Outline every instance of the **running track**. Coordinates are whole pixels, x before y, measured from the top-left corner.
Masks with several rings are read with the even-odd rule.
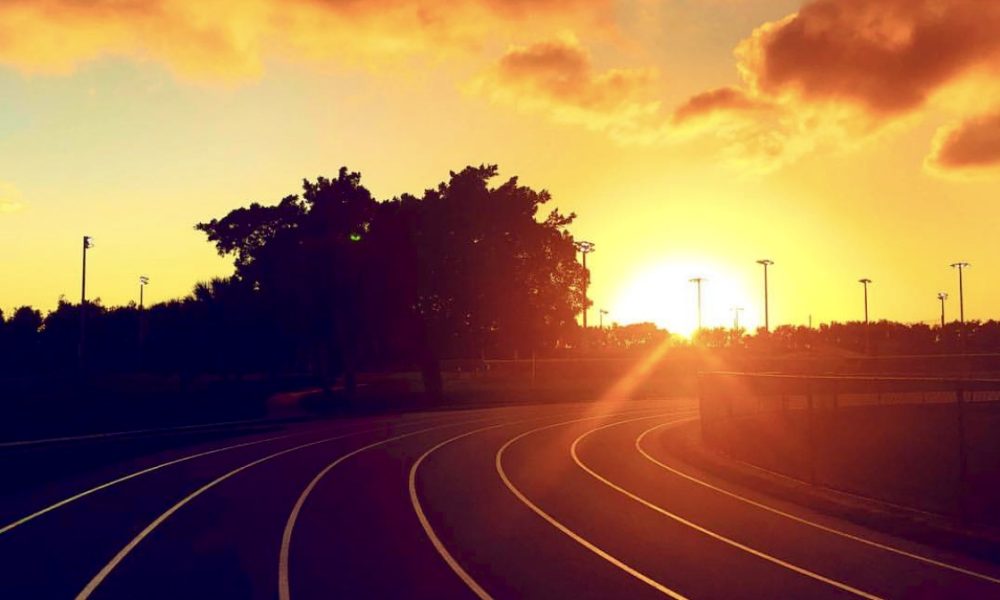
[[[19,490],[4,489],[0,506],[0,598],[465,598],[874,598],[1000,598],[1000,568],[872,532],[708,478],[663,451],[662,438],[696,418],[688,401],[547,405],[406,414],[297,424],[154,452]]]

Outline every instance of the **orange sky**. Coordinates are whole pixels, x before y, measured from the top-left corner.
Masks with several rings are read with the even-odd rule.
[[[861,318],[860,277],[871,277],[871,316],[906,321],[935,321],[938,290],[957,296],[957,278],[948,263],[967,259],[966,316],[972,318],[1000,317],[1000,244],[994,243],[1000,176],[1000,4],[975,0],[661,0],[349,0],[341,3],[322,0],[7,0],[0,5],[0,308],[6,311],[25,303],[51,309],[61,295],[78,300],[80,235],[95,236],[88,288],[109,305],[134,300],[140,273],[152,277],[147,296],[154,300],[185,295],[196,281],[231,271],[192,225],[252,201],[271,202],[296,191],[302,178],[334,174],[341,164],[363,172],[365,183],[380,197],[423,190],[468,163],[492,162],[530,186],[549,188],[561,210],[578,212],[577,236],[595,241],[591,297],[617,321],[654,320],[678,332],[694,326],[694,291],[687,278],[705,275],[705,325],[731,324],[733,306],[744,307],[743,324],[761,323],[761,273],[756,258],[772,258],[772,324]]]

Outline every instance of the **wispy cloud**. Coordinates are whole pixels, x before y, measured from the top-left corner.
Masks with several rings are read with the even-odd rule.
[[[468,51],[505,32],[581,27],[594,30],[614,21],[612,0],[456,0],[446,3],[428,0],[92,0],[4,0],[0,5],[0,62],[30,72],[67,73],[87,61],[110,55],[162,62],[182,78],[201,80],[238,79],[258,76],[268,54],[367,63],[408,58],[421,53],[435,54]]]
[[[0,182],[0,214],[7,214],[21,211],[24,207],[20,192],[11,184]]]
[[[656,101],[653,86],[660,74],[653,68],[601,69],[596,67],[590,54],[574,37],[509,48],[498,61],[469,85],[470,90],[500,103],[512,105],[524,110],[543,113],[558,121],[583,125],[594,130],[604,131],[623,139],[649,136],[663,124],[660,102]]]

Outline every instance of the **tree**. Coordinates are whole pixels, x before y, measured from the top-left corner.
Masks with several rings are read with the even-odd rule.
[[[376,203],[367,189],[362,186],[360,174],[341,167],[337,179],[318,178],[316,182],[303,181],[303,197],[287,196],[277,205],[268,207],[257,204],[230,212],[225,217],[196,225],[215,245],[220,255],[233,255],[237,278],[262,296],[273,318],[302,343],[326,377],[335,372],[345,372],[345,386],[349,395],[354,394],[361,305],[360,294],[361,280],[365,273],[366,241]]]
[[[439,356],[465,356],[490,353],[514,353],[553,346],[575,326],[575,317],[583,305],[584,271],[576,261],[572,237],[567,229],[575,217],[552,211],[544,221],[536,218],[540,206],[550,201],[550,194],[520,185],[515,177],[494,188],[488,184],[499,172],[493,165],[466,168],[418,199],[410,194],[379,204],[361,184],[361,176],[342,167],[337,178],[303,182],[303,196],[289,196],[273,207],[255,204],[198,226],[222,255],[234,256],[235,277],[259,295],[271,316],[306,346],[323,373],[343,373],[348,392],[354,391],[354,374],[360,362],[372,364],[410,356],[420,364],[430,395],[440,394]]]

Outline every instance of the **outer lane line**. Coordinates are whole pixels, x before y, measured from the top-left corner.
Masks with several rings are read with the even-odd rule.
[[[469,588],[480,600],[491,600],[492,596],[482,588],[468,572],[464,569],[447,549],[430,524],[420,502],[416,488],[416,474],[420,466],[429,455],[446,445],[463,438],[482,432],[502,427],[514,423],[504,423],[478,429],[453,437],[430,448],[415,461],[409,472],[408,486],[411,503],[421,525],[432,544],[442,558],[452,570]]]
[[[524,495],[510,480],[502,465],[503,455],[510,446],[527,436],[541,431],[573,423],[600,418],[606,418],[606,414],[596,417],[591,417],[556,423],[527,431],[507,441],[497,452],[495,458],[496,469],[503,483],[518,500],[555,528],[598,556],[630,575],[648,585],[663,594],[676,600],[688,600],[685,596],[663,585],[606,552],[573,531],[539,507]],[[665,416],[669,413],[656,416]]]
[[[426,451],[414,462],[409,472],[408,485],[411,504],[424,531],[441,557],[452,570],[469,588],[479,599],[486,600],[492,597],[460,564],[448,550],[436,533],[425,514],[416,489],[416,480],[418,471],[421,465],[429,456],[443,447],[461,439],[483,432],[503,427],[551,417],[547,416],[520,420],[484,427],[461,434],[439,443]],[[637,409],[643,412],[653,409]]]
[[[590,434],[619,425],[655,417],[644,417],[646,418],[630,419],[601,426],[586,432],[576,438],[570,448],[571,455],[575,463],[587,473],[602,483],[654,511],[711,538],[799,574],[869,600],[879,600],[879,596],[873,595],[843,582],[827,577],[805,568],[801,567],[749,546],[697,524],[641,497],[616,484],[602,476],[582,462],[577,451],[579,443]],[[667,424],[675,425],[685,421],[674,421]]]
[[[278,580],[279,588],[279,600],[291,600],[289,570],[291,541],[293,532],[305,501],[324,476],[341,463],[356,455],[368,450],[405,438],[411,437],[419,434],[452,426],[465,425],[495,418],[492,416],[479,419],[431,427],[379,441],[357,449],[336,459],[319,472],[303,491],[292,510],[290,514],[283,533],[280,551]],[[486,595],[480,598],[491,598],[470,576],[469,581],[479,589],[481,593]],[[483,428],[483,430],[495,428],[511,424],[511,422],[505,422]],[[455,561],[453,568],[457,567],[461,570],[460,566]],[[634,409],[638,411],[645,411],[654,409]],[[548,415],[535,418],[547,418],[553,415]]]
[[[0,528],[0,535],[8,532],[43,515],[100,491],[130,480],[177,464],[231,450],[304,435],[321,432],[321,429],[283,435],[237,444],[202,452],[161,463],[129,474],[115,479],[75,494],[37,511],[16,520]]]
[[[76,596],[76,600],[87,600],[100,585],[132,550],[160,525],[181,508],[205,492],[226,480],[252,467],[280,456],[305,448],[353,436],[379,432],[384,430],[384,425],[363,430],[345,433],[300,445],[277,452],[247,463],[220,476],[191,493],[168,509],[148,525],[125,546],[100,570]]]
[[[941,568],[956,572],[995,584],[1000,584],[1000,579],[975,571],[918,554],[862,537],[815,522],[757,501],[717,486],[671,467],[652,456],[642,447],[642,442],[648,434],[673,423],[662,423],[641,433],[635,440],[635,447],[642,456],[654,464],[667,471],[685,479],[745,503],[802,524],[866,545]]]

